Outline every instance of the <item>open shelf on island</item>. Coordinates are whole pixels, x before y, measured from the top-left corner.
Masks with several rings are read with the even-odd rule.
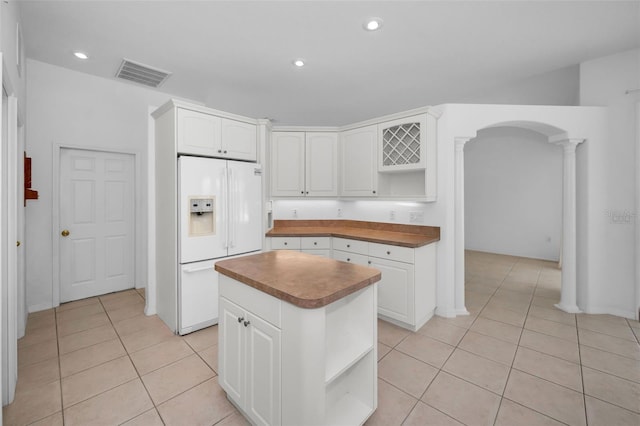
[[[360,424],[372,414],[377,404],[377,385],[376,380],[370,373],[372,366],[376,361],[375,351],[370,351],[367,355],[338,377],[328,386],[326,392],[327,412],[326,424]]]
[[[357,362],[374,348],[374,328],[370,321],[371,311],[375,305],[373,301],[374,293],[361,290],[327,306],[326,323],[326,356],[325,383],[329,384],[338,376]]]

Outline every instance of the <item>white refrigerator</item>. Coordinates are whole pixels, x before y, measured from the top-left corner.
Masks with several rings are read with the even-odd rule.
[[[178,241],[178,332],[182,335],[218,323],[218,274],[214,269],[215,262],[223,258],[260,251],[262,247],[262,226],[261,221],[262,199],[262,174],[260,165],[254,163],[188,156],[179,156],[178,161],[179,232]]]

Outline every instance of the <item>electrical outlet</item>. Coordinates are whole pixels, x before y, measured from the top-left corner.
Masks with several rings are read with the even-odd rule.
[[[292,212],[292,216],[293,218],[297,218],[298,216],[298,211],[297,209],[293,209]]]
[[[343,217],[343,213],[341,208],[338,208],[337,211],[337,217],[339,218]]]
[[[395,221],[396,219],[396,212],[393,210],[391,210],[389,215],[389,219],[392,221]]]
[[[412,223],[424,223],[424,211],[413,211],[409,213],[409,222]]]

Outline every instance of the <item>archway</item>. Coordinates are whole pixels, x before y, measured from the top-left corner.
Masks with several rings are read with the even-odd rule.
[[[584,139],[570,138],[566,131],[557,127],[545,123],[530,121],[503,121],[477,129],[475,133],[483,129],[495,127],[516,127],[534,131],[545,136],[548,142],[562,146],[563,150],[562,243],[562,255],[561,298],[556,307],[566,312],[573,313],[581,312],[577,305],[576,260],[576,162],[575,151],[578,144],[582,143]],[[476,138],[472,137],[455,137],[455,176],[454,180],[455,188],[455,219],[454,223],[455,235],[455,278],[455,310],[457,314],[468,314],[465,307],[464,294],[465,275],[464,254],[465,247],[464,164],[464,147],[467,142]]]

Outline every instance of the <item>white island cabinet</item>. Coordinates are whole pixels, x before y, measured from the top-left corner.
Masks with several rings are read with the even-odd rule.
[[[364,423],[377,408],[377,359],[376,282],[381,276],[377,270],[292,251],[274,251],[218,262],[216,268],[220,273],[219,382],[230,400],[252,423],[260,425],[356,425]]]

